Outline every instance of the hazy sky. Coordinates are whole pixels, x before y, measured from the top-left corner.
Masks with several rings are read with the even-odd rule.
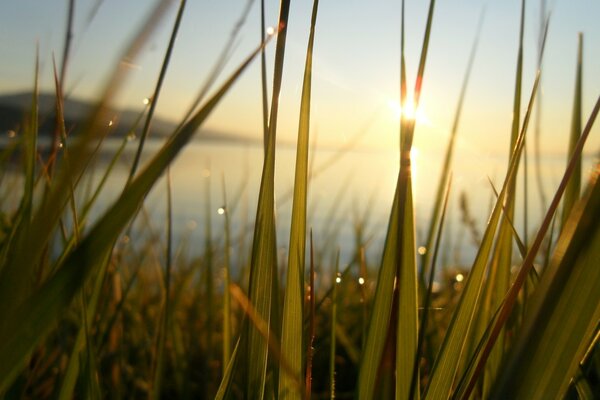
[[[436,5],[429,56],[425,73],[422,109],[428,121],[417,129],[416,144],[423,151],[440,148],[445,144],[481,8],[488,3],[478,51],[465,104],[460,134],[459,156],[470,157],[492,153],[506,154],[509,139],[517,52],[520,0],[439,0]],[[340,144],[362,129],[368,129],[362,140],[365,146],[396,149],[398,126],[392,105],[398,99],[400,0],[321,0],[317,24],[314,64],[312,125],[321,143]],[[600,4],[597,0],[549,1],[552,14],[543,71],[543,149],[552,152],[564,151],[571,118],[578,31],[584,32],[584,119],[588,115],[600,89]],[[158,115],[176,121],[183,115],[211,69],[246,4],[245,0],[189,0],[157,111]],[[122,51],[145,19],[154,2],[149,0],[77,0],[73,46],[66,87],[76,97],[92,97],[101,91],[107,75],[118,61]],[[64,38],[67,0],[12,0],[0,4],[0,92],[30,90],[33,82],[35,47],[39,41],[43,89],[52,90],[52,53],[60,60]],[[296,135],[303,69],[312,1],[294,0],[291,8],[278,134],[282,140],[293,141]],[[257,59],[206,123],[207,127],[258,138],[261,134],[260,64]],[[131,69],[128,82],[121,90],[116,104],[139,108],[143,99],[152,93],[178,3],[171,0],[171,6]],[[406,4],[407,64],[409,81],[412,88],[422,42],[428,1],[414,0]],[[540,1],[528,1],[526,11],[523,109],[527,102],[535,73],[540,15]],[[255,1],[221,81],[259,42],[259,2]],[[279,2],[268,0],[267,5],[267,24],[276,26]],[[600,129],[596,126],[586,151],[595,153],[600,147]],[[267,54],[272,59],[275,47],[271,43]]]

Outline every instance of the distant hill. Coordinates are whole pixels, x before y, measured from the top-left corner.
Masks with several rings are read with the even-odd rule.
[[[13,129],[18,132],[31,106],[32,92],[19,92],[0,95],[0,134]],[[92,110],[93,104],[79,99],[67,98],[64,104],[64,112],[65,124],[68,132],[76,132],[78,127],[83,125],[86,119]],[[39,136],[49,136],[54,132],[55,116],[55,95],[51,93],[40,93],[38,98],[39,116]],[[114,121],[110,134],[113,138],[127,134],[139,116],[140,110],[115,110],[108,111],[109,119]],[[201,129],[196,138],[203,140],[243,143],[258,143],[258,140],[234,134],[211,130]],[[166,137],[173,133],[176,127],[175,123],[154,117],[151,125],[150,136],[155,138]],[[141,125],[137,130],[138,135],[141,130]]]

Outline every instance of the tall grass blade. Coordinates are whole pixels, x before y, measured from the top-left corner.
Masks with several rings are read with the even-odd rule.
[[[292,371],[298,378],[302,377],[303,354],[302,350],[303,338],[303,298],[306,245],[306,226],[308,179],[308,162],[312,73],[312,63],[316,20],[319,1],[315,0],[313,4],[310,32],[306,57],[299,123],[296,161],[289,248],[288,266],[283,311],[282,340],[282,355],[290,364]],[[302,394],[297,391],[292,391],[292,379],[285,373],[280,373],[279,378],[279,398],[302,399]],[[314,306],[314,298],[311,299]]]
[[[579,33],[578,38],[578,49],[576,73],[572,120],[568,153],[569,159],[573,153],[578,140],[581,134],[582,124],[581,120],[582,108],[582,81],[583,37],[583,33]],[[581,189],[581,159],[573,170],[573,175],[568,184],[564,195],[561,224],[561,230],[565,225],[571,210],[579,198]]]
[[[419,369],[414,370],[414,360],[417,356],[418,336],[418,293],[415,232],[415,222],[412,189],[411,155],[416,119],[408,119],[403,115],[400,125],[400,168],[398,185],[400,186],[397,247],[399,253],[397,257],[396,285],[398,308],[396,335],[396,389],[396,400],[405,399],[409,396],[414,375],[419,381]],[[427,20],[413,96],[415,109],[419,105],[432,26],[435,0],[430,0]],[[404,56],[404,49],[402,49],[402,79],[406,82]],[[402,88],[401,90],[401,103],[406,103],[406,98],[402,99]],[[420,395],[416,394],[415,398],[419,399]]]
[[[279,99],[282,80],[287,26],[290,4],[290,0],[282,0],[280,9],[279,28],[276,47],[273,92],[269,125],[269,133],[261,179],[255,224],[250,270],[249,293],[250,304],[256,312],[258,318],[265,321],[267,325],[271,324],[272,297],[274,293],[274,280],[277,274],[276,237],[274,215],[275,211],[274,198],[275,145]],[[253,399],[262,399],[264,395],[267,369],[269,336],[264,336],[255,325],[247,321],[245,325],[246,347],[244,351],[247,364],[240,367],[247,371],[245,391],[245,395]]]
[[[168,329],[171,321],[171,303],[170,294],[172,265],[173,227],[172,187],[170,168],[168,166],[166,174],[166,191],[167,199],[166,206],[167,210],[166,227],[166,233],[167,245],[165,257],[164,292],[164,303],[162,317],[158,331],[157,342],[156,356],[154,374],[151,390],[151,398],[158,399],[162,397],[162,387],[165,365],[165,347],[167,340]]]
[[[141,157],[146,139],[150,130],[150,126],[158,100],[162,86],[168,67],[183,14],[187,0],[180,0],[180,4],[165,54],[153,94],[150,100],[150,106],[141,133],[137,151],[135,155],[128,179],[128,183],[131,181],[137,170]]]
[[[306,356],[305,392],[304,399],[311,399],[312,387],[312,377],[313,359],[314,355],[313,348],[315,337],[315,288],[315,269],[314,256],[313,235],[311,229],[310,236],[310,272],[309,285],[307,293],[308,299],[308,316],[309,320]]]
[[[266,150],[269,128],[269,109],[268,100],[267,77],[266,56],[264,48],[261,52],[261,83],[262,105],[263,136],[263,143],[265,154]],[[265,0],[261,0],[260,4],[261,26],[261,39],[262,41],[266,40],[265,28]]]
[[[228,289],[231,282],[230,261],[231,232],[230,228],[229,211],[227,200],[225,181],[224,174],[222,177],[222,186],[224,226],[225,243],[224,244],[224,264],[223,268],[224,272],[223,312],[223,340],[222,361],[223,375],[225,375],[232,355],[231,352],[232,334],[231,321],[232,314],[231,305],[231,297]]]
[[[330,399],[335,399],[335,369],[336,347],[336,337],[337,315],[337,298],[338,286],[341,281],[341,277],[339,274],[339,249],[336,255],[335,267],[332,277],[332,288],[331,302],[332,306],[331,315],[330,349],[329,364],[329,381]]]

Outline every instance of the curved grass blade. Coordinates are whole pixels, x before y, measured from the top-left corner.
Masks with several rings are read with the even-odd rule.
[[[64,265],[33,294],[20,304],[2,313],[2,319],[5,323],[0,328],[0,359],[5,360],[0,367],[0,391],[6,387],[21,369],[27,356],[52,326],[56,320],[69,305],[88,277],[96,268],[98,258],[107,251],[139,207],[143,199],[168,166],[191,139],[196,131],[260,51],[264,44],[261,44],[240,66],[221,87],[218,91],[196,114],[185,126],[171,137],[116,201],[98,221],[65,261]]]
[[[316,20],[319,1],[315,0],[313,6],[309,39],[306,57],[300,113],[294,186],[294,194],[292,206],[292,217],[290,231],[289,253],[285,295],[283,309],[282,340],[282,355],[290,364],[292,372],[298,379],[302,379],[303,354],[302,350],[303,338],[303,297],[306,243],[306,224],[308,184],[308,161],[311,95],[312,79],[312,63]],[[279,398],[299,399],[303,396],[297,389],[293,389],[293,378],[284,372],[279,374]],[[315,299],[311,297],[313,306]]]
[[[272,300],[277,265],[276,246],[274,191],[275,151],[275,145],[279,99],[281,89],[288,17],[290,5],[290,0],[283,0],[281,4],[279,22],[279,30],[276,46],[273,92],[269,125],[269,134],[261,178],[252,249],[249,284],[249,294],[250,304],[256,312],[258,317],[271,326]],[[244,354],[247,365],[240,364],[240,368],[247,372],[246,376],[245,395],[254,399],[262,399],[264,395],[269,351],[269,339],[260,332],[255,325],[246,321],[243,335],[246,336]]]

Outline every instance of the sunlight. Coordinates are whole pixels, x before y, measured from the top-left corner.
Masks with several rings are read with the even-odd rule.
[[[430,122],[423,110],[422,104],[415,108],[415,103],[411,96],[408,96],[406,100],[405,106],[403,110],[399,101],[397,100],[389,100],[388,105],[394,113],[395,117],[399,120],[402,115],[406,118],[410,120],[415,120],[419,124],[430,125]]]

